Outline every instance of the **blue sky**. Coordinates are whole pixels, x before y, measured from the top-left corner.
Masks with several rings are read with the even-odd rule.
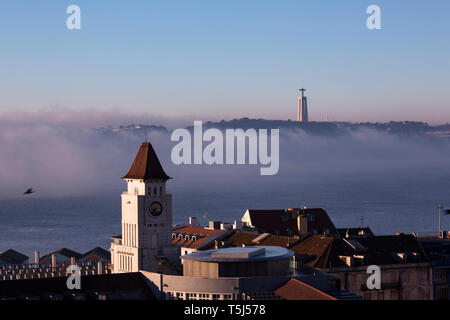
[[[421,120],[433,123],[450,122],[450,102],[448,86],[450,82],[450,23],[448,19],[450,4],[447,0],[421,1],[414,0],[366,1],[362,0],[320,1],[316,0],[276,1],[257,0],[197,1],[127,1],[73,0],[32,1],[2,0],[0,4],[0,112],[45,110],[55,108],[151,114],[168,117],[184,117],[202,120],[230,119],[244,116],[277,119],[296,118],[297,89],[302,86],[307,88],[311,119],[316,120],[359,121]],[[366,27],[366,7],[374,3],[381,7],[382,29],[370,31]],[[66,8],[73,3],[81,7],[82,29],[71,31],[66,28]]]

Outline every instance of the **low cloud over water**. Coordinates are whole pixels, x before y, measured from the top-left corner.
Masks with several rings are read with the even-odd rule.
[[[95,129],[109,124],[138,123],[159,125],[163,124],[172,128],[188,126],[186,119],[162,119],[145,116],[128,117],[111,113],[82,113],[58,111],[37,113],[12,113],[0,115],[0,198],[17,198],[30,186],[38,192],[32,196],[49,197],[65,197],[118,192],[125,188],[120,178],[127,171],[140,144],[144,139],[144,133],[130,131],[106,132]],[[177,188],[197,188],[230,185],[237,182],[244,184],[267,183],[282,184],[284,179],[304,179],[323,174],[331,175],[349,172],[406,172],[412,175],[425,168],[438,171],[448,170],[450,161],[450,143],[446,140],[431,139],[418,136],[401,137],[378,131],[362,129],[337,136],[322,136],[310,135],[301,130],[284,129],[280,128],[280,170],[277,176],[263,177],[259,175],[259,165],[233,165],[229,166],[187,165],[176,166],[171,163],[170,156],[171,149],[176,143],[170,141],[170,132],[150,131],[148,135],[169,175],[176,178],[172,183]]]

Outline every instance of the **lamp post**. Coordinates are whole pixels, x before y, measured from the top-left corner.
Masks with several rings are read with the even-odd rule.
[[[443,207],[442,205],[438,205],[437,207],[438,209],[438,213],[439,229],[438,235],[440,238],[441,232],[441,210]]]

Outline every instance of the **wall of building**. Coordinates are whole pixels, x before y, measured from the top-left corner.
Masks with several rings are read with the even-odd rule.
[[[197,300],[207,299],[212,300],[215,298],[218,300],[228,300],[228,298],[234,300],[241,299],[243,292],[262,291],[273,291],[288,281],[291,277],[269,277],[239,278],[235,277],[210,279],[206,278],[167,275],[150,272],[141,271],[148,281],[155,295],[159,299],[168,299],[177,297],[184,300],[188,299]]]
[[[183,275],[190,277],[204,277],[208,278],[229,277],[256,277],[285,276],[290,274],[290,259],[262,261],[236,262],[207,262],[191,260],[183,260]]]
[[[324,269],[322,270],[340,279],[342,288],[370,300],[432,300],[433,296],[431,266],[429,263],[410,263],[412,264],[394,265],[385,265],[381,266],[381,290],[368,290],[366,286],[367,280],[370,275],[367,272],[367,266],[363,267],[342,268]]]

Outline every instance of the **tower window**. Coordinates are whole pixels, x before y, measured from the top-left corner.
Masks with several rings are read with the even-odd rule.
[[[157,190],[155,186],[154,189],[154,195],[157,195]]]
[[[160,194],[161,196],[163,192],[163,188],[161,187],[160,187]]]

